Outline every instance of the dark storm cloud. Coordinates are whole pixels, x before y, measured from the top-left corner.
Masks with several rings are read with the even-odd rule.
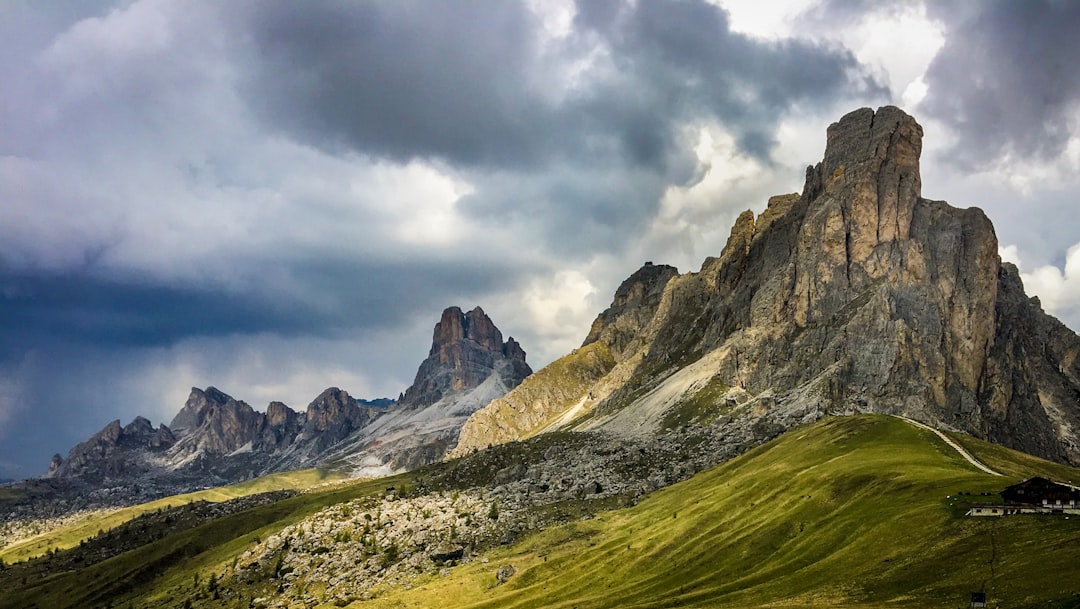
[[[539,19],[520,2],[396,3],[319,3],[315,9],[290,3],[260,3],[234,16],[234,26],[253,31],[245,93],[266,124],[325,150],[347,149],[393,160],[434,159],[464,171],[476,190],[458,205],[466,213],[500,223],[529,214],[530,236],[560,256],[585,257],[597,251],[612,251],[653,217],[664,190],[692,179],[698,169],[692,151],[695,126],[717,122],[734,133],[741,150],[766,161],[774,143],[774,129],[792,107],[824,106],[839,98],[883,96],[884,88],[866,75],[848,50],[804,41],[763,42],[731,31],[724,11],[703,1],[666,3],[580,2],[570,31],[560,38],[546,38]]]
[[[317,3],[271,2],[252,5],[247,14],[257,52],[250,98],[255,107],[264,111],[269,121],[286,126],[319,145],[347,144],[371,153],[400,160],[421,156],[439,156],[466,163],[535,163],[539,140],[545,139],[534,123],[548,111],[527,80],[537,71],[536,28],[531,15],[519,2],[362,2],[334,1]]]
[[[1061,154],[1071,134],[1069,122],[1080,95],[1080,71],[1076,67],[1076,58],[1080,56],[1080,3],[1054,0],[1011,1],[998,0],[981,2],[927,2],[928,14],[945,25],[945,44],[930,65],[925,77],[929,92],[919,106],[920,113],[941,120],[954,129],[959,136],[947,160],[969,169],[1008,157],[1048,160]],[[896,11],[908,4],[901,2],[869,2],[853,0],[832,0],[820,11],[831,19],[857,19],[869,12]]]
[[[234,290],[228,286],[194,285],[141,281],[133,277],[103,277],[88,273],[0,273],[0,317],[7,327],[0,341],[0,353],[8,360],[41,345],[98,345],[116,349],[169,345],[192,337],[273,333],[285,336],[307,335],[324,336],[344,330],[372,329],[401,322],[431,307],[426,301],[494,289],[494,278],[507,275],[495,264],[465,267],[448,261],[405,265],[399,263],[313,260],[293,262],[287,273],[291,286],[269,285],[254,289]],[[416,293],[424,293],[424,299],[412,298]]]
[[[574,28],[565,38],[544,39],[538,19],[520,2],[395,3],[326,3],[300,7],[293,3],[260,3],[247,16],[255,44],[249,96],[267,121],[321,146],[345,145],[370,154],[398,159],[437,158],[470,166],[527,166],[534,171],[554,159],[621,162],[661,169],[673,151],[679,125],[688,120],[716,120],[736,131],[745,150],[763,157],[772,145],[772,130],[787,109],[797,102],[824,103],[853,92],[879,93],[879,85],[863,75],[850,52],[800,41],[765,43],[731,32],[724,12],[711,4],[693,1],[667,3],[579,2]],[[582,72],[570,77],[566,73],[577,61]]]
[[[1069,137],[1069,112],[1075,112],[1080,93],[1080,73],[1075,62],[1080,55],[1080,3],[1049,0],[1027,2],[998,1],[955,5],[950,4],[934,5],[934,14],[944,19],[947,28],[945,45],[930,66],[926,76],[929,92],[922,106],[927,113],[946,122],[961,134],[954,150],[961,155],[960,162],[977,163],[998,159],[1008,155],[1046,160],[1061,153]]]

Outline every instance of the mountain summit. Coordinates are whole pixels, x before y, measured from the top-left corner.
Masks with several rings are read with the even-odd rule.
[[[533,371],[525,361],[526,354],[512,337],[503,342],[501,333],[480,306],[465,314],[459,307],[449,307],[443,311],[440,321],[436,324],[429,356],[421,363],[413,383],[398,401],[401,406],[411,408],[429,406],[450,395],[467,391],[479,386],[495,372],[510,388],[517,385]]]
[[[69,452],[67,458],[54,457],[46,477],[63,479],[78,478],[88,482],[122,484],[151,478],[179,486],[204,486],[236,481],[267,473],[328,463],[353,469],[360,475],[376,475],[412,468],[437,460],[456,442],[459,429],[470,414],[516,386],[531,373],[521,346],[511,337],[503,343],[501,332],[479,306],[466,314],[457,307],[449,307],[436,325],[429,357],[420,365],[414,383],[397,403],[388,399],[369,401],[355,399],[337,386],[326,389],[300,413],[279,402],[270,402],[265,414],[213,387],[193,388],[184,406],[168,425],[155,430],[147,419],[139,417],[125,428],[116,420]]]
[[[955,429],[1058,462],[1080,463],[1080,338],[1025,295],[1016,266],[1000,261],[993,225],[979,208],[960,209],[921,196],[920,159],[923,129],[912,117],[895,107],[852,111],[828,128],[824,160],[808,168],[802,194],[772,197],[762,214],[740,214],[720,255],[706,259],[698,273],[679,274],[671,268],[648,263],[621,286],[611,307],[599,315],[581,348],[540,372],[468,421],[456,453],[553,429],[603,429],[623,434],[655,434],[674,425],[695,424],[737,442],[760,441],[794,425],[834,413],[875,412],[905,415],[939,427]],[[601,365],[582,365],[590,358]]]

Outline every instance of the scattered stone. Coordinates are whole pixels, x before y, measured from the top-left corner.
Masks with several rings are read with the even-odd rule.
[[[503,584],[516,574],[516,570],[511,564],[504,564],[497,569],[496,578],[499,585]]]

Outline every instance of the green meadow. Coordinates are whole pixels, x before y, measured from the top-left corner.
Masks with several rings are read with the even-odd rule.
[[[1003,487],[1029,475],[1078,476],[1080,472],[984,443],[971,442],[972,452],[1013,475],[1004,479],[979,472],[933,434],[888,416],[835,417],[787,434],[740,457],[648,497],[636,506],[537,534],[519,544],[490,554],[486,565],[475,561],[444,578],[434,578],[409,591],[387,591],[379,598],[355,607],[579,608],[744,607],[967,607],[973,591],[985,591],[992,607],[1080,607],[1080,517],[1042,516],[978,519],[963,516],[971,502],[992,500]],[[496,587],[495,569],[506,563],[515,566],[516,576]]]
[[[733,460],[644,498],[636,505],[539,531],[443,573],[421,573],[409,588],[379,588],[376,598],[347,605],[358,609],[423,608],[553,608],[572,609],[698,607],[867,607],[967,607],[972,591],[986,591],[990,607],[1080,607],[1080,517],[1028,516],[977,519],[963,516],[971,502],[992,501],[1006,485],[1035,474],[1080,481],[1080,471],[961,437],[968,450],[1007,477],[990,476],[976,469],[933,434],[889,416],[834,417],[788,433]],[[0,607],[185,607],[249,607],[255,588],[240,605],[194,593],[193,581],[224,568],[259,539],[334,503],[379,493],[407,476],[345,485],[308,493],[221,518],[77,571],[49,575],[2,594]],[[516,574],[500,585],[495,571],[512,564]]]
[[[295,490],[309,488],[322,483],[333,482],[344,478],[343,474],[321,469],[306,469],[272,474],[232,485],[173,496],[146,503],[106,512],[88,514],[78,522],[17,542],[0,550],[0,560],[6,563],[13,563],[44,555],[50,551],[67,549],[78,545],[82,541],[143,515],[164,508],[178,506],[197,501],[220,502],[253,494],[277,490]]]

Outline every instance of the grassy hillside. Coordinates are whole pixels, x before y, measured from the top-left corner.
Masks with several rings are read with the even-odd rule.
[[[992,607],[1080,607],[1080,517],[1023,516],[1000,519],[964,518],[968,503],[988,500],[1006,485],[1033,474],[1080,479],[1080,472],[987,445],[972,443],[971,451],[1011,477],[990,476],[975,469],[933,434],[887,416],[861,416],[829,419],[793,432],[687,481],[652,494],[637,505],[539,532],[452,569],[421,574],[409,587],[378,589],[376,598],[348,605],[357,608],[558,608],[571,609],[690,607],[966,607],[971,591],[986,590]],[[325,506],[376,493],[402,479],[375,481],[306,494],[222,518],[72,573],[52,575],[0,596],[0,607],[182,607],[255,606],[256,587],[247,592],[240,606],[212,598],[207,585],[207,574],[223,569],[261,539]],[[511,564],[517,573],[499,585],[496,571]]]
[[[196,501],[218,502],[267,491],[310,488],[318,484],[343,479],[343,474],[317,469],[308,469],[272,474],[233,485],[178,495],[122,509],[87,515],[80,521],[13,544],[0,550],[0,562],[13,563],[43,555],[50,551],[71,548],[102,531],[106,531],[140,516],[163,508],[177,506]]]
[[[408,591],[394,591],[356,607],[558,607],[586,609],[642,607],[841,607],[966,607],[971,592],[985,589],[993,607],[1080,606],[1080,518],[1030,516],[1001,519],[964,518],[967,503],[1020,478],[1003,479],[978,472],[932,434],[886,416],[835,418],[786,435],[739,458],[651,496],[633,508],[548,531],[488,556],[489,563],[476,562]],[[1016,460],[1016,473],[1064,473],[1060,468],[1001,449],[994,468]],[[496,587],[496,569],[508,563],[518,571],[507,583]]]
[[[308,493],[213,520],[195,528],[151,542],[134,550],[79,570],[51,575],[21,584],[17,590],[6,590],[0,597],[0,608],[33,607],[41,609],[111,607],[180,607],[185,600],[185,592],[197,576],[230,561],[260,539],[327,506],[382,493],[388,485],[403,484],[408,476],[357,482]],[[260,487],[271,482],[256,483],[252,487]]]

